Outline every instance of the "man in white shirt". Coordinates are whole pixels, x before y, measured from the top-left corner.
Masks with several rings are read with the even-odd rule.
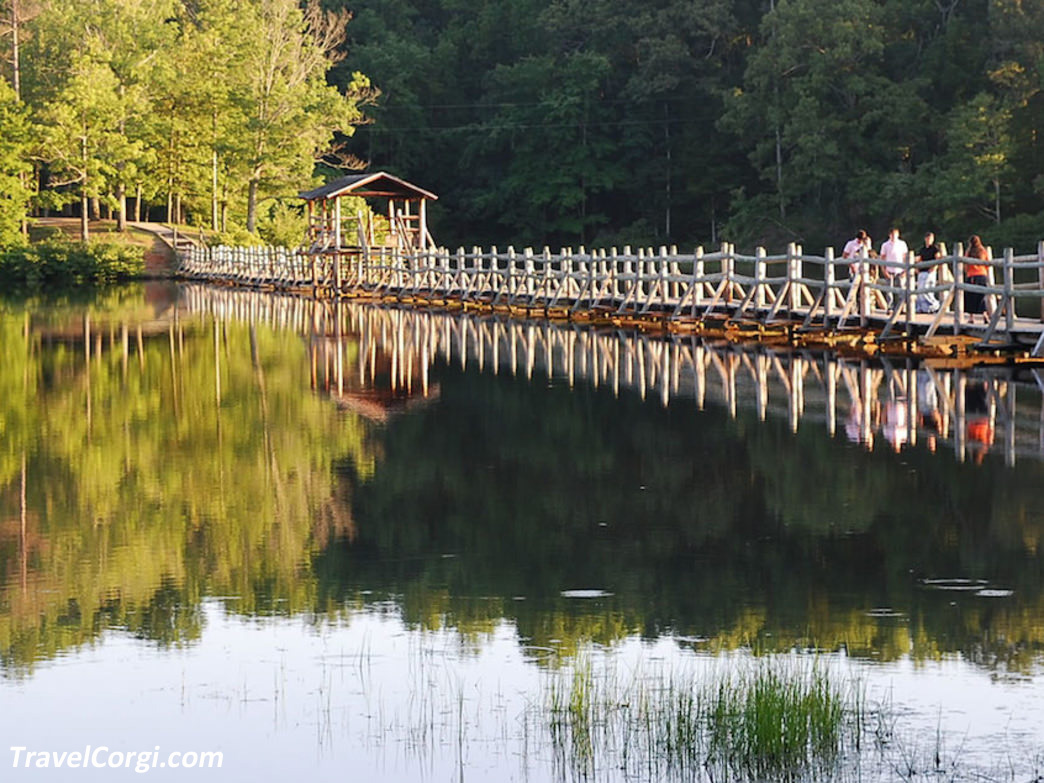
[[[909,251],[907,243],[900,238],[899,228],[892,228],[889,235],[889,239],[882,244],[880,253],[881,267],[888,284],[892,286],[902,285],[903,280],[903,266],[906,262]],[[894,307],[894,292],[888,291],[887,298],[889,310]]]
[[[865,257],[871,246],[871,242],[869,237],[865,230],[861,229],[857,232],[855,237],[847,242],[843,249],[842,258],[846,259],[850,259],[849,268],[850,277],[855,278],[858,274],[867,272],[860,260]]]

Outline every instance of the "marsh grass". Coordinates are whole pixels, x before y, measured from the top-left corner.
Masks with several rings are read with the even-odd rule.
[[[597,777],[600,771],[615,767],[637,775],[693,777],[705,770],[713,779],[730,777],[786,779],[831,771],[847,748],[859,752],[865,708],[858,688],[847,687],[815,663],[796,664],[761,658],[741,664],[726,664],[704,674],[635,671],[623,679],[612,668],[595,675],[589,660],[581,659],[570,669],[553,677],[548,685],[545,712],[557,765],[577,777]]]

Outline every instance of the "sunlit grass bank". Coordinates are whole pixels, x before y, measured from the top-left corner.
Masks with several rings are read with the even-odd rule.
[[[616,769],[635,775],[698,777],[704,771],[713,778],[793,778],[833,770],[848,751],[858,752],[861,744],[864,709],[858,687],[840,680],[815,663],[801,664],[756,658],[739,664],[723,663],[702,674],[632,671],[624,674],[611,669],[596,675],[589,661],[580,660],[568,671],[550,679],[543,708],[558,765],[580,777],[598,776],[602,769]]]

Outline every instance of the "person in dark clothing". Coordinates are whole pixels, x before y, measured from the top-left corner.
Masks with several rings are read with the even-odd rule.
[[[919,313],[934,313],[939,311],[940,303],[934,291],[928,290],[937,286],[938,274],[938,266],[934,265],[919,270],[916,282],[918,292],[915,304],[915,310]],[[929,231],[925,234],[923,246],[917,250],[915,254],[919,263],[933,262],[942,257],[942,251],[935,242],[934,233]]]

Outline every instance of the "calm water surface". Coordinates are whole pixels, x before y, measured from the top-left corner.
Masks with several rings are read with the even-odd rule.
[[[976,374],[888,361],[864,362],[577,328],[348,304],[340,306],[222,289],[158,286],[128,288],[84,303],[0,303],[0,749],[3,779],[70,779],[70,770],[11,769],[14,746],[33,750],[222,751],[221,779],[554,780],[577,775],[556,761],[540,710],[553,683],[578,664],[632,677],[741,668],[758,655],[816,662],[865,695],[887,748],[862,760],[857,776],[873,780],[916,776],[1029,780],[1044,771],[1044,552],[1044,415],[1040,379],[1031,372]],[[75,779],[113,779],[134,770],[80,769]],[[596,780],[625,777],[610,760],[593,770]],[[204,774],[155,767],[149,774],[172,779]]]

